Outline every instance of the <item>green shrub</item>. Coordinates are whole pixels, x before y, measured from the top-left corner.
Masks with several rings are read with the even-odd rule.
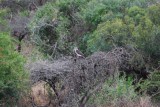
[[[0,9],[0,27],[1,31],[7,31],[8,29],[7,25],[6,27],[7,22],[5,17],[8,15],[9,10],[5,8],[6,9],[2,8],[4,9]]]
[[[148,10],[148,15],[151,20],[154,24],[159,25],[160,23],[160,4],[156,4],[156,5],[149,6],[147,10]]]
[[[138,24],[140,20],[144,15],[145,17],[145,10],[137,6],[134,6],[128,9],[128,15],[133,18],[135,23]]]
[[[57,0],[54,2],[50,2],[39,8],[32,20],[30,26],[32,33],[32,37],[35,43],[40,46],[40,48],[44,53],[55,56],[60,54],[65,55],[70,54],[74,44],[78,44],[82,51],[88,54],[99,50],[103,51],[107,51],[116,46],[122,46],[129,45],[140,50],[148,56],[158,56],[159,54],[158,49],[159,51],[158,43],[153,42],[159,39],[159,33],[158,26],[154,20],[158,18],[156,17],[158,16],[152,17],[151,11],[158,11],[158,6],[151,6],[148,8],[146,8],[148,0],[115,0],[82,0],[83,1],[75,0]]]
[[[129,45],[135,48],[140,50],[146,57],[151,56],[153,59],[158,61],[159,59],[159,51],[160,49],[158,39],[159,41],[159,25],[155,25],[151,19],[150,19],[146,13],[146,9],[135,6],[134,6],[128,9],[126,15],[122,18],[115,18],[114,16],[112,17],[113,13],[111,12],[110,14],[112,18],[109,20],[104,22],[100,23],[94,31],[94,32],[89,34],[86,44],[87,42],[87,48],[91,53],[97,51],[107,51],[116,46],[124,46]]]
[[[127,43],[130,38],[128,30],[129,29],[127,25],[120,19],[114,19],[111,21],[109,21],[99,24],[97,28],[90,37],[90,38],[87,42],[88,49],[92,52],[99,51],[107,51],[113,48],[114,47],[118,46],[122,46]]]
[[[32,37],[35,43],[41,47],[41,49],[43,52],[53,56],[54,58],[56,55],[65,54],[70,54],[71,49],[73,48],[72,46],[77,39],[79,39],[80,35],[81,35],[81,31],[78,31],[79,29],[75,27],[79,27],[81,23],[82,24],[80,19],[76,13],[76,12],[80,10],[78,9],[81,4],[85,2],[85,0],[80,1],[78,0],[58,0],[55,2],[51,2],[46,4],[36,12],[36,14],[33,18],[32,22],[30,24],[30,28],[33,33]]]
[[[155,100],[157,103],[160,99],[160,71],[159,70],[155,70],[149,75],[148,79],[138,86],[142,87],[141,88],[140,92],[141,90],[141,92],[149,94],[152,98],[154,102]]]
[[[101,16],[105,11],[106,6],[103,4],[103,1],[102,1],[93,0],[89,1],[86,5],[81,7],[81,16],[86,22],[90,27],[97,26],[97,23],[98,25],[101,21]]]
[[[152,58],[156,61],[157,60],[159,60],[160,56],[159,58],[160,52],[159,54],[160,49],[158,40],[160,40],[160,36],[159,35],[160,33],[159,26],[154,25],[151,20],[147,17],[142,17],[139,23],[139,25],[137,25],[132,33],[133,36],[135,40],[136,45],[136,49],[137,48],[142,51],[144,55],[150,56]]]
[[[26,71],[25,73],[24,67],[25,61],[24,59],[18,52],[14,51],[13,45],[11,41],[11,38],[7,35],[9,34],[4,33],[0,33],[0,103],[15,103],[20,96],[21,94],[21,92],[23,92],[27,86],[26,87],[26,82],[28,75]]]
[[[136,6],[145,7],[147,5],[148,1],[146,0],[131,0],[133,1],[129,0],[90,0],[90,2],[89,0],[87,4],[86,2],[86,5],[81,6],[80,11],[81,16],[85,21],[90,28],[92,28],[93,31],[99,23],[105,20],[106,21],[107,21],[112,18],[124,18],[122,17],[126,14],[125,11],[126,9],[132,7],[132,6]],[[113,14],[110,14],[111,13]]]
[[[54,4],[52,3],[48,3],[46,4],[40,8],[39,8],[35,14],[35,15],[31,21],[31,24],[30,22],[29,26],[32,33],[32,36],[31,37],[34,42],[39,46],[40,46],[41,51],[45,52],[45,53],[49,54],[50,50],[48,50],[52,47],[48,47],[54,44],[57,38],[56,32],[54,26],[51,24],[49,24],[53,21],[51,20],[57,19],[57,11],[58,11],[55,7],[54,9]]]
[[[129,76],[127,80],[124,76],[120,77],[117,74],[114,79],[110,77],[104,84],[100,90],[91,97],[90,102],[91,103],[93,103],[99,105],[103,105],[107,104],[108,106],[110,105],[114,106],[118,106],[119,102],[124,102],[122,103],[130,102],[134,102],[138,96],[134,90],[135,90],[134,86],[132,85],[133,81]]]
[[[57,8],[58,7],[60,12],[63,12],[63,14],[67,15],[65,16],[74,15],[72,12],[74,11],[75,12],[79,11],[79,7],[86,3],[88,1],[86,0],[57,0],[56,3]]]

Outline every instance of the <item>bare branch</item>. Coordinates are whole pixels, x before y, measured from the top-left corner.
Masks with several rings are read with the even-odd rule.
[[[59,106],[66,107],[85,107],[86,104],[91,95],[97,91],[103,84],[108,78],[109,76],[113,76],[114,78],[114,74],[120,70],[118,69],[124,70],[128,69],[130,65],[129,61],[132,59],[132,54],[125,49],[123,48],[116,48],[107,53],[103,52],[99,52],[95,53],[92,55],[85,58],[81,58],[65,57],[58,60],[52,62],[48,61],[41,61],[33,63],[29,68],[31,72],[31,78],[33,83],[34,83],[41,80],[45,81],[50,85],[57,95],[57,99],[59,100]],[[63,94],[63,99],[61,95],[61,94],[62,92]],[[59,85],[55,86],[57,82]]]

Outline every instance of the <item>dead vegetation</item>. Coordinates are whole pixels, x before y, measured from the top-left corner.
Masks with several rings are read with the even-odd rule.
[[[38,61],[28,66],[31,72],[31,79],[33,83],[35,83],[39,81],[44,81],[50,85],[56,96],[57,106],[68,107],[84,107],[86,104],[91,95],[101,88],[104,82],[109,76],[113,76],[114,77],[115,72],[123,71],[127,71],[130,67],[130,61],[132,60],[133,56],[133,52],[131,51],[127,51],[127,49],[123,48],[116,48],[107,53],[103,52],[99,52],[95,53],[92,55],[85,58],[81,58],[65,57],[58,60],[52,62],[50,61]]]
[[[108,105],[110,104],[106,105],[98,106],[99,107],[157,107],[159,106],[154,106],[151,102],[151,98],[149,97],[140,97],[140,99],[134,102],[132,101],[128,101],[124,99],[122,99],[119,103],[115,104],[112,104]]]

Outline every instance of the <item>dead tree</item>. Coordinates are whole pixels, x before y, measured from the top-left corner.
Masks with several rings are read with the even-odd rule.
[[[12,37],[13,35],[16,39],[17,37],[18,43],[16,50],[19,52],[21,52],[21,45],[22,41],[25,37],[25,35],[26,37],[29,33],[27,29],[26,30],[21,32],[15,31],[13,31]]]
[[[41,6],[45,4],[47,0],[38,0],[38,4]]]
[[[41,80],[45,81],[51,86],[53,90],[56,94],[59,107],[85,107],[85,106],[91,95],[101,88],[103,84],[108,78],[109,76],[113,76],[114,78],[114,74],[120,70],[124,70],[128,69],[130,65],[130,61],[133,57],[133,53],[127,51],[126,49],[122,48],[116,48],[107,53],[103,52],[99,52],[95,53],[94,54],[83,59],[76,59],[76,61],[72,58],[64,58],[57,60],[53,62],[45,61],[41,61],[30,65],[32,65],[33,66],[28,66],[31,72],[31,79],[33,83],[34,83]]]
[[[11,30],[11,36],[17,39],[18,40],[18,44],[16,49],[19,53],[21,50],[21,43],[24,38],[29,35],[29,31],[27,27],[28,21],[29,23],[29,18],[25,17],[15,16],[13,16],[10,21],[9,23]]]
[[[36,4],[32,3],[30,3],[28,7],[29,11],[36,11],[37,7]]]

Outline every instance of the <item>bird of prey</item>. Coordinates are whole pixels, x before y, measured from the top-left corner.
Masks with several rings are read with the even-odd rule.
[[[83,53],[76,47],[74,47],[74,52],[78,59],[79,58],[85,58]]]

